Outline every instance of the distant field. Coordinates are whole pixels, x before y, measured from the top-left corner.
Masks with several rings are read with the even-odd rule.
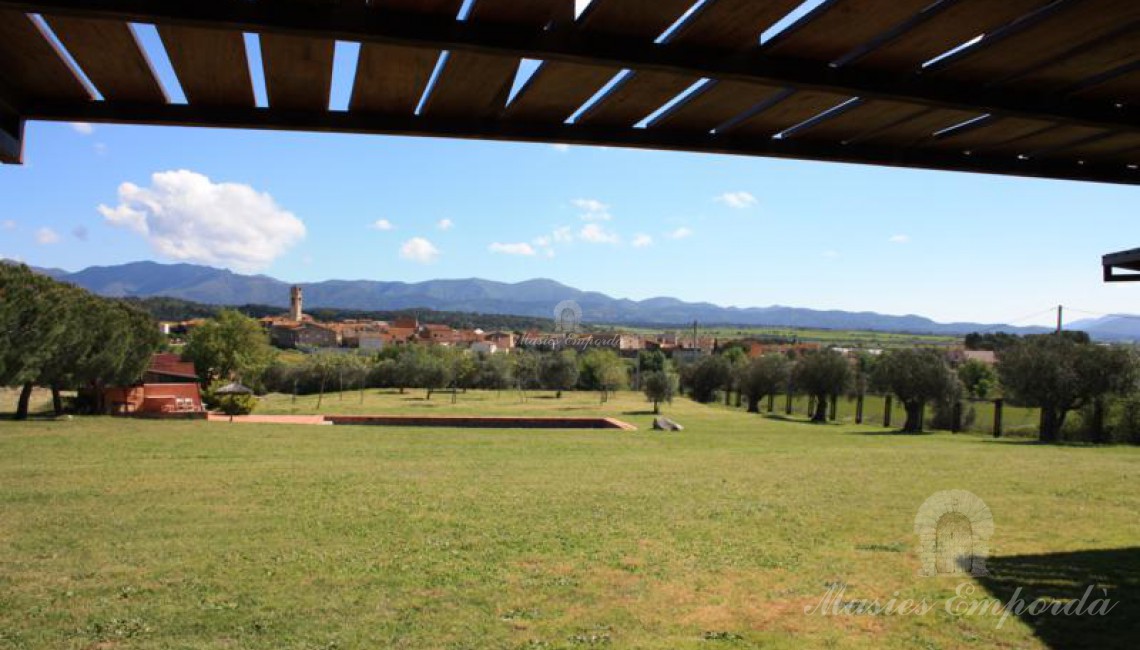
[[[641,396],[625,392],[601,407],[590,393],[521,401],[517,394],[471,393],[452,406],[444,394],[425,401],[416,393],[369,395],[369,400],[412,412],[612,415],[636,423],[642,431],[516,431],[293,426],[82,418],[69,421],[0,422],[0,648],[148,649],[481,648],[1011,648],[1126,647],[1140,635],[1140,518],[1140,449],[1055,447],[974,436],[897,436],[877,428],[781,421],[679,399],[665,411],[688,428],[681,434],[654,433]],[[942,489],[972,490],[993,510],[992,578],[919,578],[913,517],[927,496]],[[1103,584],[1120,604],[1107,618],[1011,617],[998,629],[999,617],[948,613],[944,607],[960,584],[1005,601],[1019,585],[1029,597],[1073,597],[1088,583]],[[844,602],[925,597],[938,607],[928,615],[806,615],[831,589],[845,585]],[[260,412],[310,411],[311,402],[274,395]],[[328,396],[322,411],[353,413],[358,395]]]
[[[925,346],[950,346],[962,343],[962,337],[948,336],[892,333],[875,331],[775,328],[720,327],[708,328],[701,327],[698,334],[703,337],[714,337],[727,340],[754,337],[778,337],[797,340],[804,342],[845,347],[884,348]],[[619,325],[607,326],[602,325],[598,327],[635,332],[647,335],[659,333],[663,331],[675,331],[682,335],[687,335],[686,331],[674,328],[630,328]]]

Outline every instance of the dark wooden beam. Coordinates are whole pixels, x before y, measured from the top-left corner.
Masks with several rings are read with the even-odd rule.
[[[1111,266],[1104,266],[1104,281],[1107,283],[1132,282],[1140,282],[1140,273],[1118,273],[1116,268]]]
[[[1140,184],[1140,171],[1121,165],[1082,165],[1062,161],[974,155],[854,144],[849,145],[724,134],[561,124],[511,122],[492,119],[461,119],[319,111],[296,111],[240,107],[207,107],[188,105],[131,104],[107,102],[34,103],[26,107],[26,119],[153,125],[282,130],[454,138],[621,147],[767,157],[1022,176],[1135,185]]]
[[[23,137],[24,121],[17,118],[14,123],[6,122],[0,125],[0,164],[23,164]]]
[[[24,121],[17,102],[12,98],[14,97],[0,78],[0,164],[22,164]]]
[[[1140,281],[1140,248],[1103,255],[1102,262],[1105,282],[1133,282]],[[1129,271],[1129,273],[1121,273],[1121,271]]]
[[[396,44],[440,50],[464,50],[533,59],[575,62],[775,85],[782,85],[873,99],[884,99],[1005,116],[1049,120],[1069,124],[1134,131],[1140,128],[1140,108],[1072,101],[1054,96],[983,88],[981,83],[969,84],[840,68],[815,62],[751,53],[727,55],[710,49],[664,45],[596,36],[574,30],[553,30],[537,33],[512,27],[367,8],[363,3],[326,3],[238,2],[223,0],[41,0],[37,2],[0,0],[0,8],[61,15],[299,35],[350,41]]]

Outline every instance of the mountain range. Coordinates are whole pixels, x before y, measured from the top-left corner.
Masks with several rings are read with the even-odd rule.
[[[919,315],[887,315],[870,312],[824,311],[782,306],[744,308],[724,307],[705,302],[691,303],[663,296],[639,301],[613,298],[602,293],[579,290],[549,279],[535,279],[513,284],[473,278],[436,280],[415,283],[335,280],[301,284],[306,306],[366,310],[393,310],[419,308],[449,311],[553,318],[553,306],[566,299],[579,303],[585,322],[649,326],[677,326],[699,321],[703,326],[725,325],[852,330],[958,335],[976,331],[1003,331],[1022,334],[1046,332],[1046,328],[965,322],[939,323]],[[287,307],[291,284],[263,275],[242,275],[226,270],[191,264],[161,264],[153,262],[137,262],[119,265],[91,267],[74,273],[56,269],[36,269],[40,272],[108,297],[145,297],[164,296],[217,305],[260,304]],[[1121,315],[1071,324],[1102,340],[1140,340],[1140,319]]]

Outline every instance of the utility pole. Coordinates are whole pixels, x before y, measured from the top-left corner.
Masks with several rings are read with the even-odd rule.
[[[1057,326],[1056,331],[1058,335],[1062,333],[1063,327],[1063,306],[1059,305],[1057,309]]]

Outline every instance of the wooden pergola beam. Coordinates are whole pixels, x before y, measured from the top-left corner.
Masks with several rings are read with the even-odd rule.
[[[721,134],[542,123],[527,123],[485,119],[452,119],[329,111],[303,111],[242,107],[207,107],[191,105],[128,104],[105,102],[32,103],[26,107],[25,119],[170,126],[180,126],[412,136],[602,146],[754,156],[1007,175],[1136,185],[1140,183],[1140,171],[1123,166],[1080,165],[1064,161],[1021,159],[1015,157],[971,156],[937,151],[863,145],[823,143],[792,139],[759,138]]]
[[[24,120],[10,92],[0,79],[0,164],[21,164],[23,156],[23,142]]]
[[[274,33],[362,42],[396,44],[441,50],[463,50],[532,59],[562,61],[794,87],[865,98],[898,101],[1012,117],[1046,120],[1069,124],[1135,132],[1140,124],[1140,111],[1135,107],[1070,101],[1053,96],[984,88],[982,84],[965,84],[856,70],[807,61],[752,53],[730,55],[707,49],[634,42],[627,39],[604,38],[566,29],[535,33],[510,27],[368,8],[362,4],[237,2],[230,0],[63,0],[16,1],[0,0],[0,8],[36,13],[217,28],[262,33]]]
[[[1105,255],[1102,260],[1104,278],[1104,282],[1140,282],[1140,249],[1125,251]]]

